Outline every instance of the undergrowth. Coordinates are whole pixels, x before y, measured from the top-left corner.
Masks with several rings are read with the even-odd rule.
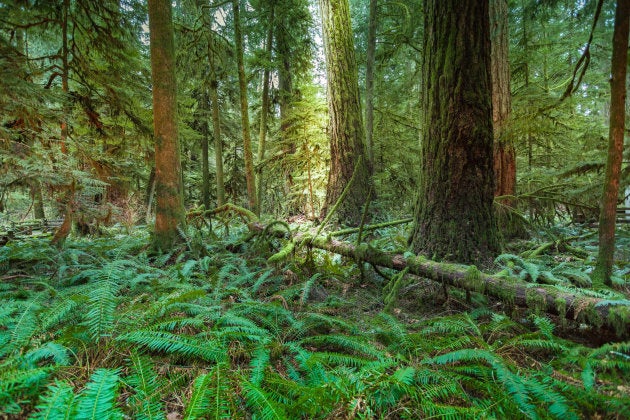
[[[306,264],[269,265],[259,256],[264,240],[242,244],[236,234],[227,239],[158,256],[147,255],[148,236],[141,231],[129,237],[69,241],[61,251],[41,240],[11,243],[0,249],[0,411],[8,418],[57,419],[164,419],[176,414],[185,419],[208,418],[306,419],[341,418],[577,418],[581,417],[630,418],[630,342],[592,348],[557,337],[550,319],[532,313],[525,324],[484,308],[425,319],[402,318],[381,311],[385,305],[362,309],[356,296],[367,293],[355,279],[357,268],[328,257],[319,257],[316,272]],[[507,268],[533,282],[543,278],[569,284],[585,277],[568,269],[552,271],[536,269],[521,256],[501,257]]]

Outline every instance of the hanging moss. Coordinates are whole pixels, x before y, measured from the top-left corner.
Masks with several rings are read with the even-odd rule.
[[[534,311],[538,315],[545,311],[546,307],[545,297],[534,288],[529,288],[531,289],[526,289],[526,301],[527,307]]]
[[[485,292],[486,284],[483,279],[480,271],[475,265],[471,265],[467,270],[463,282],[463,286],[467,289],[476,292],[484,294]]]
[[[609,309],[607,320],[608,324],[612,326],[615,330],[616,334],[621,337],[626,337],[630,336],[630,306],[614,306]]]
[[[566,299],[561,297],[556,297],[554,301],[556,306],[556,308],[560,317],[561,326],[564,328],[567,324],[566,316],[567,306]]]

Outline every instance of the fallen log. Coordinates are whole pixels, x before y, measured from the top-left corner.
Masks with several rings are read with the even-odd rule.
[[[421,256],[394,254],[381,251],[366,244],[356,245],[329,237],[320,236],[314,237],[308,233],[300,232],[289,235],[286,229],[269,229],[257,222],[249,224],[250,231],[288,239],[288,248],[292,249],[301,245],[305,245],[335,253],[374,265],[411,273],[437,282],[474,292],[478,292],[498,299],[508,304],[530,308],[536,311],[545,312],[595,327],[614,331],[619,338],[630,336],[630,300],[610,300],[566,292],[553,286],[525,282],[517,278],[487,274],[472,266],[431,261]],[[272,257],[272,262],[280,259]],[[288,254],[282,250],[278,253]]]

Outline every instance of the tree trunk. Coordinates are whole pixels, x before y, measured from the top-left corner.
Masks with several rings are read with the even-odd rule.
[[[185,215],[183,201],[183,188],[181,174],[181,164],[177,124],[177,107],[175,69],[175,54],[171,4],[170,0],[148,0],[151,62],[153,91],[153,107],[155,150],[156,216],[155,228],[153,234],[153,246],[159,250],[167,250],[178,240],[178,225],[185,224]]]
[[[342,223],[356,225],[361,221],[362,208],[371,186],[371,178],[369,163],[364,151],[364,131],[359,97],[357,64],[356,63],[348,2],[347,0],[319,0],[323,27],[324,48],[326,59],[327,95],[329,114],[328,133],[330,141],[331,163],[325,200],[321,217],[326,216],[333,208],[346,188],[348,188],[344,198],[337,207],[335,217]]]
[[[276,42],[279,66],[278,70],[280,122],[280,135],[283,148],[283,152],[287,155],[296,153],[296,145],[290,138],[290,133],[291,127],[290,120],[290,116],[292,105],[294,98],[291,59],[290,38],[286,30],[279,30],[276,36]],[[286,198],[290,195],[293,185],[292,173],[294,169],[286,160],[283,160],[282,170],[284,175],[285,183],[284,190]],[[300,210],[299,206],[293,201],[287,201],[290,203],[287,208],[288,215],[293,215],[298,214]],[[287,27],[291,24],[284,15],[280,15],[282,20],[281,27]]]
[[[365,113],[366,123],[366,139],[367,153],[370,166],[374,166],[373,124],[374,120],[374,72],[375,62],[376,40],[377,18],[377,0],[370,0],[369,7],[368,35],[367,40],[366,84],[365,89],[365,97],[366,109]]]
[[[263,167],[262,163],[264,160],[266,144],[267,128],[267,121],[269,105],[269,94],[270,72],[269,64],[272,58],[272,47],[275,21],[274,23],[275,4],[271,4],[269,14],[269,24],[266,41],[266,58],[267,62],[263,72],[263,85],[260,116],[259,142],[257,160],[259,164],[257,176],[257,200],[258,198],[257,214],[259,215],[262,210],[263,202]]]
[[[244,66],[244,62],[243,39],[241,31],[239,5],[239,0],[233,0],[232,4],[234,16],[234,37],[235,41],[239,83],[240,101],[243,141],[243,147],[248,204],[250,210],[256,212],[257,206],[256,187],[250,131],[247,95],[247,84]]]
[[[623,156],[624,135],[625,127],[625,114],[627,57],[630,15],[630,0],[618,0],[615,17],[611,71],[611,93],[608,153],[604,186],[599,223],[599,249],[596,266],[593,276],[594,281],[610,285],[615,247],[615,234],[616,208],[618,200],[620,176]]]
[[[515,195],[516,179],[516,157],[513,142],[505,128],[511,115],[511,103],[508,34],[508,9],[507,0],[490,0],[491,48],[491,64],[494,141],[494,168],[496,184],[495,189],[495,196],[511,196]],[[503,203],[510,205],[509,199]]]
[[[426,0],[424,24],[423,108],[424,112],[420,189],[416,204],[413,229],[410,241],[414,251],[431,257],[462,262],[487,263],[499,248],[498,238],[493,208],[494,179],[493,174],[493,147],[489,20],[488,0]]]
[[[217,206],[225,205],[225,188],[224,181],[223,158],[223,143],[221,137],[220,116],[220,112],[218,100],[218,82],[215,75],[215,79],[211,81],[211,86],[210,90],[212,105],[213,136],[214,140],[215,158],[216,173],[217,195]]]
[[[209,162],[209,130],[208,121],[204,118],[201,124],[203,125],[202,130],[202,202],[205,210],[210,209],[210,185]],[[206,109],[209,102],[209,95],[207,91],[202,96],[203,104],[203,108]]]

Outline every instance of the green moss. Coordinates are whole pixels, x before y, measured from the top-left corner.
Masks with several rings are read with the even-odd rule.
[[[546,304],[544,295],[540,293],[535,289],[526,289],[526,302],[527,306],[531,309],[537,314],[544,312],[546,308]]]
[[[563,328],[566,327],[567,322],[566,317],[567,306],[566,299],[565,299],[561,297],[556,297],[554,301],[560,318],[561,325]]]
[[[623,306],[619,305],[610,307],[607,319],[608,324],[612,326],[615,330],[616,334],[620,337],[626,337],[630,336],[630,306]]]
[[[468,290],[469,290],[484,294],[485,290],[485,283],[483,280],[482,274],[478,268],[474,265],[470,265],[466,271],[463,284]]]
[[[603,324],[603,320],[601,316],[597,310],[596,311],[595,305],[591,302],[586,308],[579,312],[577,319],[580,321],[595,327],[601,327]]]

